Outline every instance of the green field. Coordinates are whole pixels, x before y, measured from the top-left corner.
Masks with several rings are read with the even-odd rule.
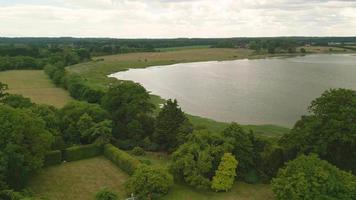
[[[210,45],[195,45],[191,46],[187,46],[175,47],[159,48],[155,49],[162,52],[169,51],[177,51],[182,50],[195,49],[199,49],[210,48]]]
[[[95,158],[88,159],[72,162],[64,163],[60,165],[45,168],[31,179],[27,188],[34,192],[36,196],[51,200],[93,200],[96,192],[105,187],[117,193],[121,199],[125,197],[123,186],[124,181],[129,177],[121,170],[104,157],[97,157]]]
[[[61,88],[56,87],[42,70],[14,70],[8,71],[0,72],[0,82],[8,84],[9,88],[8,92],[14,94],[20,94],[31,99],[35,103],[52,105],[57,107],[61,107],[68,102],[72,100],[67,91]]]
[[[34,192],[36,196],[51,200],[92,200],[96,192],[100,190],[102,187],[106,187],[120,195],[120,199],[124,199],[125,195],[123,184],[128,177],[127,175],[104,157],[96,157],[94,158],[65,163],[60,165],[45,168],[31,179],[27,188]],[[273,200],[273,194],[269,185],[259,184],[254,185],[238,182],[233,187],[231,191],[224,193],[216,193],[208,191],[204,191],[196,190],[184,184],[176,183],[171,190],[168,195],[162,199],[167,200],[227,200]],[[148,153],[148,155],[138,158],[142,158],[151,160],[153,165],[167,165],[167,155],[156,153]]]

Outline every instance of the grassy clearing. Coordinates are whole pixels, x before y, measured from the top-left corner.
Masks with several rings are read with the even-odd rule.
[[[36,196],[51,200],[93,200],[95,195],[102,187],[106,187],[115,192],[120,196],[120,199],[124,199],[125,195],[123,185],[124,181],[128,179],[128,175],[118,168],[104,157],[98,157],[94,158],[77,161],[65,163],[60,165],[49,167],[42,170],[39,174],[34,176],[27,187],[34,192]]]
[[[162,52],[171,51],[177,51],[181,50],[194,49],[199,49],[210,48],[210,45],[194,45],[190,46],[186,46],[176,47],[160,48],[155,49]]]
[[[33,102],[41,104],[47,104],[52,105],[57,107],[61,107],[65,104],[72,99],[69,95],[64,89],[56,87],[45,74],[42,70],[14,70],[8,71],[0,72],[0,82],[8,84],[9,88],[9,93],[16,94],[20,94],[31,99]]]
[[[258,184],[254,185],[239,182],[234,184],[233,188],[228,192],[223,192],[219,193],[203,191],[195,190],[188,186],[181,184],[175,184],[169,194],[162,199],[167,200],[272,200],[274,199],[272,191],[269,185],[262,184]]]

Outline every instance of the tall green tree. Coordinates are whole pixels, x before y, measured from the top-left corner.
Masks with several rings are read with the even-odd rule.
[[[144,165],[140,166],[134,173],[127,181],[125,184],[125,188],[128,195],[132,194],[140,199],[146,200],[157,199],[168,193],[169,189],[173,186],[173,176],[165,169]]]
[[[211,188],[216,191],[227,191],[231,189],[233,185],[236,175],[236,171],[238,163],[238,162],[235,158],[231,153],[225,153],[221,159],[219,166],[216,172],[214,178],[213,176]]]
[[[64,106],[59,112],[61,120],[61,130],[64,139],[67,144],[74,144],[89,143],[87,136],[84,132],[92,128],[94,124],[105,121],[111,119],[107,111],[103,109],[100,105],[96,104],[92,104],[84,102],[74,101],[76,102],[71,102]]]
[[[193,132],[193,127],[189,120],[185,115],[185,114],[178,105],[177,101],[169,99],[164,105],[162,109],[156,119],[155,130],[153,137],[155,142],[160,145],[160,149],[165,150],[172,150],[176,148],[181,144],[185,142],[189,134]]]
[[[356,174],[356,91],[345,89],[331,89],[324,92],[322,96],[312,101],[309,110],[310,114],[301,118],[294,126],[290,134],[285,135],[280,141],[281,145],[285,148],[289,159],[293,159],[298,153],[317,153],[320,157],[341,168],[347,170],[351,170]]]
[[[300,156],[294,160],[287,163],[285,168],[279,170],[277,177],[272,182],[272,188],[277,200],[288,200],[292,199],[295,200],[318,199],[334,199],[351,200],[356,199],[356,177],[351,174],[341,170],[325,161],[319,159],[317,155],[312,155],[306,156],[304,155]]]
[[[139,84],[131,82],[118,82],[118,83],[110,87],[108,91],[102,99],[102,105],[111,115],[113,122],[113,131],[114,137],[125,139],[143,140],[147,135],[151,135],[153,131],[153,121],[151,116],[154,108],[154,105],[150,102],[150,98],[149,94],[144,87]]]
[[[211,182],[212,178],[215,174],[215,172],[218,168],[221,158],[225,152],[229,152],[233,147],[225,141],[221,134],[212,133],[206,130],[202,130],[200,131],[194,131],[187,141],[187,142],[182,145],[173,153],[172,158],[172,162],[170,168],[176,178],[180,179],[192,186],[196,188],[207,189],[211,187]]]
[[[49,150],[53,139],[51,134],[46,130],[44,122],[39,118],[24,111],[1,105],[0,108],[0,153],[1,156],[0,161],[0,178],[4,179],[0,181],[1,182],[6,183],[10,188],[17,189],[23,187],[29,175],[42,167],[45,153]]]
[[[254,169],[255,164],[254,162],[255,158],[255,154],[253,142],[253,138],[250,133],[246,132],[241,126],[236,123],[231,123],[228,127],[223,130],[222,134],[225,140],[233,146],[233,148],[232,152],[238,161],[239,161],[238,170],[239,177],[245,178],[248,173],[252,170]]]

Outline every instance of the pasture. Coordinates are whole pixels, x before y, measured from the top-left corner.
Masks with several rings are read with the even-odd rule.
[[[0,72],[0,82],[8,84],[9,88],[8,92],[12,94],[20,94],[31,99],[34,102],[40,104],[47,104],[52,105],[56,107],[61,107],[68,102],[72,100],[67,91],[61,88],[56,87],[42,70],[12,70],[8,71]]]

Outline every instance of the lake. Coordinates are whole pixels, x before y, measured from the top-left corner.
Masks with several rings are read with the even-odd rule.
[[[244,60],[185,63],[166,66],[158,66],[141,69],[132,69],[110,75],[121,80],[130,80],[140,83],[149,91],[166,99],[173,98],[177,99],[183,110],[188,113],[226,122],[235,121],[242,124],[273,124],[290,127],[303,115],[307,113],[307,108],[311,101],[322,94],[322,92],[330,88],[343,88],[356,89],[356,55],[336,54],[323,54],[284,58],[273,58],[253,60]]]

